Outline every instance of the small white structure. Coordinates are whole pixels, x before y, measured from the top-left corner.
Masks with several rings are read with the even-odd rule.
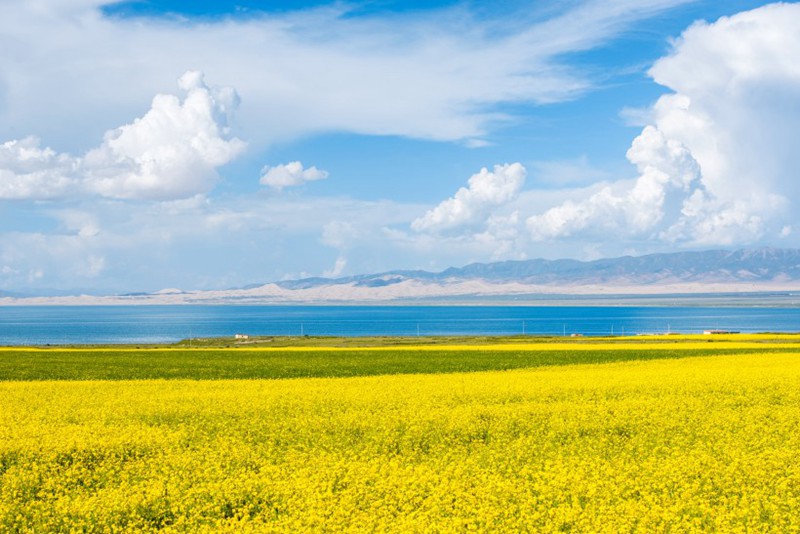
[[[249,339],[250,336],[246,334],[236,333],[234,336],[235,339]]]
[[[737,334],[740,332],[736,331],[733,331],[717,329],[712,329],[710,330],[704,330],[704,335],[730,334]]]

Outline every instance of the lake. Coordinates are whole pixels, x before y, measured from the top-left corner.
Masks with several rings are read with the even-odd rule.
[[[12,306],[0,308],[0,345],[53,344],[107,344],[172,342],[191,337],[222,337],[242,333],[252,335],[364,336],[495,335],[535,334],[560,335],[581,334],[589,336],[676,332],[699,333],[706,329],[720,329],[747,332],[800,332],[800,308],[784,308],[547,306],[263,306],[199,305],[195,306]]]

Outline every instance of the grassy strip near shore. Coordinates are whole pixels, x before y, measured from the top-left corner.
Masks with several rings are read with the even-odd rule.
[[[461,344],[456,345],[453,338],[443,338],[442,344],[363,346],[336,347],[339,338],[326,338],[329,344],[317,347],[248,345],[231,348],[174,346],[167,348],[105,347],[79,348],[5,348],[0,351],[0,380],[113,380],[180,379],[212,380],[225,379],[272,379],[314,377],[339,377],[402,374],[468,372],[516,369],[558,365],[584,364],[767,352],[800,353],[800,345],[783,336],[749,336],[707,339],[710,343],[694,338],[674,339],[672,335],[661,338],[582,340],[569,341],[562,338],[522,342],[505,338],[489,338],[471,344],[472,338],[458,338]],[[489,339],[495,344],[483,344]]]

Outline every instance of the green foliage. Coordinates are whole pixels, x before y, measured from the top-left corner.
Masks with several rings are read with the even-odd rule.
[[[392,374],[443,373],[518,369],[557,365],[583,364],[730,354],[774,352],[800,352],[798,348],[769,344],[759,349],[740,349],[713,343],[706,349],[686,348],[666,344],[633,350],[538,350],[532,347],[503,350],[457,349],[443,348],[435,350],[391,349],[368,351],[344,348],[335,350],[295,349],[290,350],[196,349],[129,349],[112,348],[87,350],[54,348],[41,350],[7,349],[0,351],[0,380],[106,380],[185,379],[209,380],[226,379],[276,379],[310,377],[341,377]]]

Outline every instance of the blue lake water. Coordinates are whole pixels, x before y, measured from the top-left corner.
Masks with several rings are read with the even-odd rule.
[[[706,329],[721,329],[745,332],[800,332],[800,308],[656,307],[546,306],[228,306],[40,306],[0,307],[0,345],[51,344],[144,343],[171,342],[186,338],[232,336],[236,333],[259,335],[361,336],[378,335],[496,335],[535,334],[566,335],[577,333],[585,335],[609,335],[674,332],[699,333]]]

